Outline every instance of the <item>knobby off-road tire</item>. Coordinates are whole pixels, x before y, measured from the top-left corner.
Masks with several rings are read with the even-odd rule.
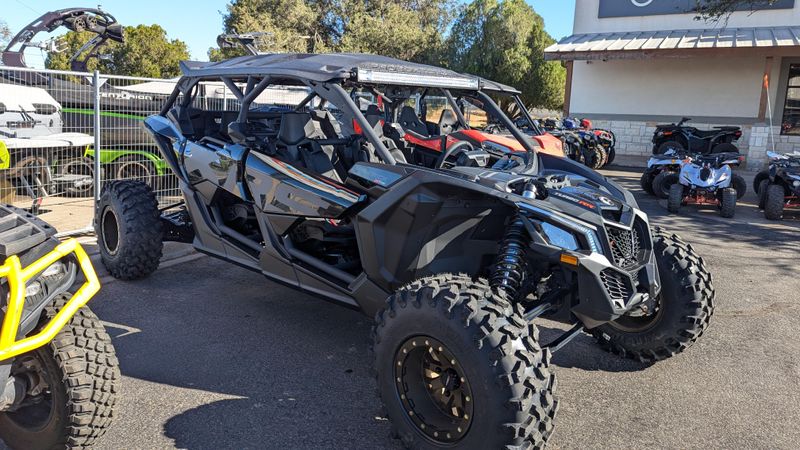
[[[675,173],[666,171],[661,171],[653,180],[652,189],[657,197],[661,199],[667,199],[669,196],[671,186],[679,182],[679,175]]]
[[[757,190],[758,202],[758,209],[765,210],[767,193],[770,184],[770,180],[768,179],[762,179]]]
[[[654,154],[665,154],[668,150],[672,149],[677,151],[681,151],[686,148],[680,143],[676,141],[665,141],[659,145],[654,152]]]
[[[735,189],[737,197],[737,199],[741,199],[746,195],[747,189],[747,183],[743,177],[733,172],[731,182],[731,187]]]
[[[97,216],[95,220],[95,230],[98,237],[98,244],[103,264],[115,278],[127,280],[139,279],[153,273],[158,267],[163,248],[162,227],[157,201],[150,187],[140,181],[128,180],[111,182],[104,187],[97,209]]]
[[[765,216],[768,220],[781,220],[783,216],[785,197],[785,191],[782,185],[776,184],[772,184],[767,187],[764,210]]]
[[[43,377],[48,385],[41,401],[13,412],[0,413],[0,438],[13,449],[39,450],[92,448],[95,441],[104,434],[113,421],[117,390],[120,375],[117,358],[110,338],[96,315],[85,306],[68,322],[51,343],[30,353],[18,357],[14,364],[23,359],[33,361],[43,369]],[[49,322],[70,298],[70,294],[61,294],[45,310],[45,317]]]
[[[401,288],[389,298],[386,308],[378,313],[372,335],[378,391],[392,425],[392,434],[408,448],[438,448],[456,445],[460,448],[477,449],[499,448],[522,449],[543,447],[552,433],[557,404],[554,394],[556,383],[555,375],[549,372],[549,352],[540,349],[537,328],[523,319],[521,310],[512,306],[503,293],[493,292],[485,280],[475,281],[464,275],[443,274],[420,279]],[[423,431],[424,420],[434,421],[440,415],[420,413],[432,399],[430,390],[412,398],[414,379],[424,378],[416,371],[410,355],[418,345],[427,351],[426,342],[433,346],[430,352],[449,352],[460,367],[461,389],[470,390],[473,415],[459,440],[448,443],[439,442],[447,436],[431,437],[432,432],[443,428],[426,426]],[[462,421],[454,419],[451,414],[447,426],[465,425]],[[409,411],[409,399],[417,400]]]
[[[737,191],[733,188],[726,188],[721,191],[720,206],[720,215],[725,218],[733,218],[735,215],[737,199]]]
[[[653,182],[654,176],[648,168],[642,175],[640,179],[640,186],[642,190],[651,195],[654,195]]]
[[[769,180],[769,169],[763,170],[757,173],[754,178],[753,183],[753,188],[756,193],[760,193],[761,191],[762,182],[765,180]]]
[[[706,330],[713,314],[715,293],[711,275],[706,268],[703,259],[697,255],[692,246],[686,243],[674,234],[670,234],[658,227],[653,232],[654,249],[661,281],[661,290],[656,311],[651,316],[641,317],[625,316],[590,331],[602,347],[615,354],[645,362],[659,361],[673,356],[689,348]]]
[[[678,183],[674,183],[670,188],[668,197],[667,202],[667,208],[669,212],[675,214],[679,213],[684,197],[684,187]]]

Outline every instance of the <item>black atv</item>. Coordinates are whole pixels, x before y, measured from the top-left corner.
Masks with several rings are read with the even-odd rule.
[[[785,208],[800,209],[800,153],[795,153],[783,155],[771,152],[767,152],[771,164],[768,169],[757,174],[755,180],[759,182],[757,191],[759,202],[759,208],[764,210],[765,217],[770,220],[782,220]]]
[[[336,54],[314,55],[277,54],[242,57],[219,63],[183,63],[183,75],[161,113],[144,121],[180,182],[184,204],[161,212],[151,189],[137,181],[111,182],[102,192],[95,220],[102,260],[113,275],[127,280],[146,276],[157,268],[163,240],[192,243],[197,250],[263,274],[269,279],[364,312],[376,320],[371,339],[378,387],[396,436],[408,447],[446,448],[542,447],[552,434],[557,405],[550,355],[585,330],[610,352],[644,361],[663,360],[688,348],[706,329],[713,311],[714,291],[709,272],[692,247],[673,234],[652,227],[630,193],[588,168],[564,158],[540,154],[491,98],[509,92],[496,83],[438,68],[370,55]],[[449,126],[469,130],[460,103],[481,107],[488,118],[499,120],[526,152],[508,152],[494,145],[475,146],[465,141],[449,142],[438,158],[405,141],[402,117],[410,116],[409,103],[422,91],[442,96],[454,117]],[[266,111],[257,101],[268,86],[307,86],[309,95],[291,111]],[[236,112],[204,109],[196,87],[205,82],[224,83],[238,99]],[[534,321],[538,316],[569,322],[573,328],[550,343],[541,343]],[[376,99],[363,114],[353,98]]]
[[[118,363],[111,340],[97,316],[85,305],[98,291],[100,284],[88,256],[79,243],[73,239],[61,242],[54,238],[55,229],[33,215],[7,205],[0,205],[0,255],[4,261],[0,268],[0,295],[4,299],[0,315],[0,440],[13,449],[91,448],[113,422],[119,375]]]
[[[733,143],[742,137],[742,131],[740,127],[732,126],[720,126],[710,130],[700,130],[694,127],[687,126],[684,124],[692,119],[685,117],[678,123],[657,125],[652,139],[653,147],[652,151],[654,155],[664,154],[671,149],[677,152],[685,151],[694,154],[704,154],[738,152],[738,148]]]

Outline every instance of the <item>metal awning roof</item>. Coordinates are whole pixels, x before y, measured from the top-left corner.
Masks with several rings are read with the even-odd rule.
[[[786,49],[796,48],[800,55],[800,27],[783,27],[734,28],[694,29],[651,31],[591,33],[577,34],[567,37],[545,49],[545,58],[551,60],[576,60],[610,58],[632,58],[652,56],[657,57],[659,52],[686,53],[699,50],[725,49],[730,51],[739,49],[762,50],[779,48]]]

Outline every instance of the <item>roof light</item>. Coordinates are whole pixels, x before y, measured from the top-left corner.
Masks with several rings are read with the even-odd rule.
[[[359,82],[395,84],[403,85],[452,88],[479,89],[479,80],[476,78],[421,75],[393,72],[385,72],[366,69],[359,69],[357,78]]]

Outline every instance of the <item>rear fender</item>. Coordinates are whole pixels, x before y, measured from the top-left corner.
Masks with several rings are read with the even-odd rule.
[[[188,184],[189,182],[186,174],[179,163],[179,158],[182,153],[187,142],[187,140],[170,120],[165,117],[158,115],[151,115],[145,119],[143,123],[147,132],[151,134],[155,141],[164,158],[174,173],[181,178]]]

